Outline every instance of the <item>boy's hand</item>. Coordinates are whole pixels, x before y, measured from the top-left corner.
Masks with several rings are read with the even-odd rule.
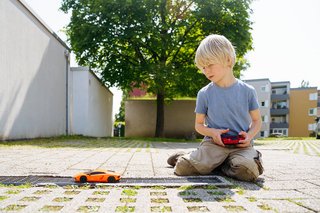
[[[238,134],[244,137],[245,138],[244,140],[240,140],[239,142],[240,143],[236,145],[236,147],[241,148],[249,147],[251,145],[251,141],[252,139],[250,135],[246,132],[244,131],[242,131]]]
[[[221,138],[221,134],[223,134],[229,132],[229,129],[212,129],[212,133],[211,137],[212,137],[214,143],[220,146],[225,147],[225,146],[222,141]]]

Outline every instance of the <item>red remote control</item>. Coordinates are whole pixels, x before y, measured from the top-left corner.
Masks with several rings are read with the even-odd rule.
[[[241,135],[233,136],[226,134],[222,134],[221,136],[222,142],[226,145],[230,145],[239,144],[239,141],[242,140],[246,139],[242,136]]]

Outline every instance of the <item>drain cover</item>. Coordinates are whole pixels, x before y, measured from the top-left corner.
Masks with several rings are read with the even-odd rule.
[[[231,183],[220,176],[190,176],[186,177],[174,177],[176,178],[168,177],[157,177],[135,178],[123,178],[117,183],[102,183],[105,185],[133,185],[148,186],[157,185],[170,186],[193,185],[211,185],[228,186],[232,185]],[[30,183],[33,185],[39,185],[54,184],[63,186],[64,185],[77,185],[80,183],[76,183],[72,177],[65,177],[43,176],[0,176],[0,183],[5,184],[22,185],[20,184]]]

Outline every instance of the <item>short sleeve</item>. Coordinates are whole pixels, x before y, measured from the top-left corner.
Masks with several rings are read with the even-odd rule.
[[[259,108],[259,105],[257,96],[256,92],[254,88],[253,87],[250,91],[249,104],[249,111],[251,111],[255,110]]]
[[[200,90],[197,95],[196,105],[195,112],[196,113],[203,114],[207,114],[208,105],[205,93],[203,92],[205,91]]]

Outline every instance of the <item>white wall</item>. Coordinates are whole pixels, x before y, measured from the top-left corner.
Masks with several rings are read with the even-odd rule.
[[[54,37],[52,33],[18,0],[1,0],[0,3],[0,106],[0,139],[10,139],[42,137],[61,135],[66,133],[66,69],[67,61],[65,55],[66,47]]]
[[[88,71],[88,68],[80,67],[71,68],[71,74],[73,81],[73,92],[71,102],[72,107],[71,114],[72,117],[71,122],[71,130],[72,134],[77,134],[89,136],[99,137],[103,137],[112,136],[113,127],[112,108],[113,95],[98,79],[92,72]]]

